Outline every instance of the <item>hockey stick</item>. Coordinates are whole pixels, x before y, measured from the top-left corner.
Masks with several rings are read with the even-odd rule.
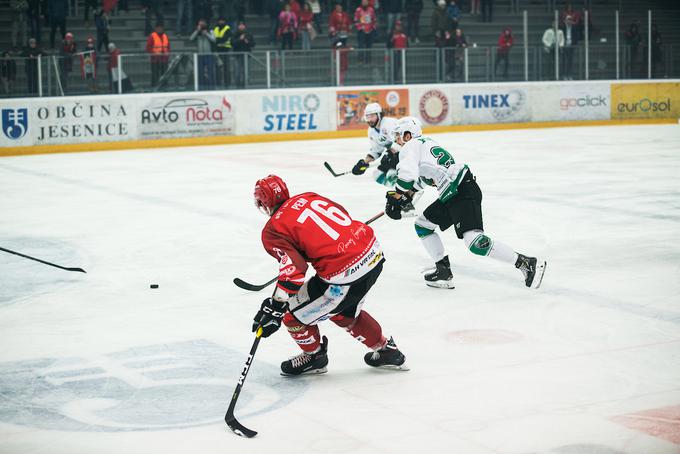
[[[259,291],[265,288],[271,284],[278,280],[278,275],[267,282],[261,285],[253,284],[246,282],[239,278],[234,278],[233,281],[236,286],[245,290],[254,291]],[[365,222],[366,226],[370,224],[384,215],[386,212],[382,211],[375,215]]]
[[[324,162],[324,165],[334,177],[338,177],[351,173],[351,170],[340,173],[336,173],[328,162]]]
[[[35,261],[51,266],[68,271],[79,272],[86,273],[86,271],[81,268],[75,267],[69,268],[71,267],[65,267],[49,262],[39,259],[26,255],[13,251],[0,247],[0,251],[2,251]]]
[[[239,396],[260,341],[262,333],[262,327],[258,327],[255,339],[251,348],[249,355],[239,378],[229,406],[225,416],[225,421],[229,428],[236,434],[243,437],[251,438],[258,434],[257,432],[247,428],[237,421],[234,415],[234,410]]]

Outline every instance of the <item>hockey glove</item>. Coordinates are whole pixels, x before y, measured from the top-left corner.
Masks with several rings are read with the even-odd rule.
[[[283,302],[277,301],[269,297],[263,301],[259,310],[253,320],[252,330],[253,332],[257,331],[258,327],[262,327],[262,337],[268,337],[279,329],[281,325],[283,316],[287,310],[287,303]]]
[[[356,175],[360,175],[364,174],[367,169],[368,169],[369,165],[364,159],[360,159],[355,165],[352,170],[352,174]]]
[[[389,150],[384,153],[379,165],[378,170],[384,173],[388,172],[391,169],[396,169],[397,165],[399,161],[399,155]]]
[[[389,217],[395,220],[398,220],[402,218],[401,212],[407,204],[411,201],[410,197],[406,194],[396,191],[388,191],[386,194],[386,203],[385,214]],[[395,197],[397,194],[401,194],[400,198]]]

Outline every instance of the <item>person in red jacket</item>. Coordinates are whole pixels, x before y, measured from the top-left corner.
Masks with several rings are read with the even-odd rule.
[[[318,323],[329,319],[372,350],[363,357],[368,366],[406,370],[405,357],[391,338],[386,338],[379,323],[362,308],[367,294],[381,274],[385,257],[371,227],[353,219],[341,205],[316,193],[308,192],[291,197],[284,181],[278,176],[270,175],[256,182],[254,193],[255,205],[270,218],[262,230],[262,244],[267,253],[277,260],[279,267],[278,281],[272,296],[264,300],[253,321],[252,330],[262,329],[261,337],[267,337],[277,331],[283,323],[303,353],[281,363],[282,374],[292,376],[327,372],[327,337],[320,335]],[[308,262],[317,273],[305,282]]]
[[[406,49],[408,46],[408,36],[403,32],[401,20],[395,21],[394,30],[388,44],[388,47],[393,49],[392,55],[394,56],[394,64],[393,68],[394,74],[394,82],[403,82],[401,77],[402,73],[402,54],[401,49]]]
[[[348,39],[351,27],[351,21],[348,14],[344,11],[341,3],[336,3],[333,11],[329,17],[329,37],[331,41],[331,46],[335,47],[337,41],[343,41],[343,46],[347,44]]]
[[[509,54],[511,49],[514,43],[514,41],[511,28],[508,27],[503,31],[498,40],[497,55],[494,70],[494,75],[496,75],[499,64],[503,61],[504,63],[503,74],[503,78],[508,79]]]
[[[377,18],[374,8],[369,4],[369,0],[362,0],[360,6],[355,10],[354,19],[355,26],[357,30],[358,40],[358,47],[361,49],[371,49],[377,26]],[[370,51],[359,51],[359,61],[367,64],[371,62],[371,58]]]
[[[162,23],[157,23],[154,31],[149,36],[146,45],[146,52],[151,54],[150,60],[151,62],[151,83],[152,87],[156,86],[161,77],[167,69],[168,65],[170,48],[170,44],[168,36],[164,31],[164,27]]]

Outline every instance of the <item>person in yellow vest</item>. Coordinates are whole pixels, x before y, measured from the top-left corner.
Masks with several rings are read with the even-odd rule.
[[[170,48],[170,44],[168,36],[164,31],[164,27],[162,23],[157,23],[154,30],[148,37],[146,45],[146,52],[151,54],[150,60],[151,62],[151,84],[154,88],[167,69],[168,65]]]
[[[220,17],[213,31],[213,34],[215,38],[215,47],[216,51],[219,55],[217,78],[218,84],[223,84],[223,88],[228,88],[231,82],[230,61],[230,53],[232,49],[231,39],[232,35],[231,27],[226,22],[225,17]]]

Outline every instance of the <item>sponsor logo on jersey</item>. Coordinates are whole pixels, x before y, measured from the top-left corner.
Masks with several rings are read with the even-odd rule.
[[[5,136],[12,140],[18,140],[25,136],[28,130],[28,112],[27,108],[20,108],[16,109],[2,109],[2,129]]]
[[[597,107],[607,107],[607,98],[601,95],[595,96],[585,95],[587,96],[576,98],[560,98],[560,109],[566,111],[572,109],[578,108]]]
[[[286,95],[264,96],[262,99],[262,112],[265,113],[263,130],[268,132],[287,131],[306,131],[317,130],[318,126],[315,119],[315,112],[319,109],[321,102],[319,97],[315,94],[311,93],[304,96],[300,95]]]
[[[640,100],[632,103],[622,102],[617,105],[617,109],[619,113],[636,113],[641,112],[645,113],[652,112],[670,112],[672,108],[671,98],[667,98],[664,100],[653,100],[648,98],[644,98]]]
[[[446,117],[449,110],[449,101],[445,94],[439,90],[433,89],[435,90],[430,90],[423,94],[419,103],[419,111],[421,116],[427,123],[434,124],[440,124]]]

